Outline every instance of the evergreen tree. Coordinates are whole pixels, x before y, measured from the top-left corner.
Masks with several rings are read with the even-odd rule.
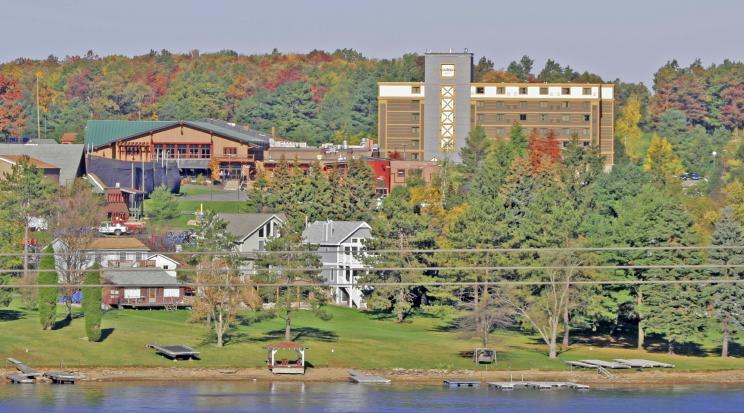
[[[150,201],[148,204],[148,216],[156,220],[162,220],[173,219],[180,215],[180,211],[178,203],[175,197],[168,189],[165,185],[161,185],[152,192],[150,196]]]
[[[710,290],[716,317],[721,324],[721,357],[727,357],[729,352],[729,343],[733,334],[744,326],[744,282],[744,271],[740,268],[712,268],[709,272],[712,277],[728,282],[713,285]],[[711,243],[714,247],[720,246],[725,247],[741,247],[744,243],[741,224],[736,218],[732,208],[728,207],[721,210],[720,219],[716,222]],[[733,249],[711,249],[710,260],[712,264],[727,265],[744,265],[744,251],[735,248]]]
[[[492,146],[491,140],[487,136],[484,129],[479,126],[477,126],[471,130],[466,138],[465,145],[460,150],[460,155],[465,172],[469,175],[473,174],[479,169],[481,165],[491,152]]]
[[[53,329],[56,319],[56,312],[58,293],[58,288],[52,286],[58,284],[58,275],[55,270],[54,251],[50,245],[42,251],[45,254],[40,261],[39,268],[38,285],[50,285],[53,287],[40,287],[38,294],[38,308],[41,325],[44,330]]]
[[[511,126],[510,133],[510,141],[512,145],[516,149],[519,156],[523,156],[526,154],[528,147],[528,140],[520,123],[516,122]]]
[[[94,342],[98,342],[102,340],[101,329],[102,311],[101,307],[102,301],[102,296],[101,287],[93,287],[89,286],[82,289],[83,299],[82,305],[85,321],[85,329],[88,340]],[[97,262],[85,274],[84,284],[89,285],[101,285],[100,272],[100,266]]]

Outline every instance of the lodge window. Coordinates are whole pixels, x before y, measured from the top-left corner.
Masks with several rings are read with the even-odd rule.
[[[548,87],[540,87],[539,92],[540,95],[548,95]]]
[[[211,145],[201,145],[201,158],[207,158],[205,159],[211,158]]]
[[[483,87],[476,87],[476,94],[484,94],[485,92],[485,88]]]
[[[519,90],[519,94],[522,95],[526,95],[527,93],[527,87],[520,87]]]
[[[497,94],[505,94],[505,87],[497,87]]]
[[[125,149],[127,157],[128,156],[136,156],[140,155],[141,149],[142,148],[136,147],[127,146]]]
[[[524,121],[528,120],[527,119],[527,114],[520,114],[519,116],[519,120]]]
[[[119,260],[122,261],[126,261],[127,258],[126,253],[127,252],[120,252],[119,255]]]
[[[412,86],[411,89],[411,93],[414,94],[420,94],[421,90],[420,86]]]
[[[566,87],[562,88],[562,94],[565,95],[570,95],[571,93],[571,91],[569,87]]]
[[[192,158],[198,158],[199,156],[199,145],[190,145],[189,148],[189,157]]]
[[[168,144],[167,146],[167,150],[166,154],[168,158],[174,157],[175,155],[175,144]]]
[[[396,174],[398,178],[405,178],[405,170],[401,169],[399,170],[397,170]]]
[[[186,158],[187,156],[187,145],[185,144],[178,144],[178,157],[181,158]]]
[[[585,95],[591,95],[591,88],[586,87],[582,89],[582,94]]]
[[[110,290],[110,296],[113,297],[118,297],[119,295],[119,290],[117,289],[114,289]]]
[[[223,154],[227,156],[233,156],[237,155],[237,147],[226,147],[224,148],[223,149]]]

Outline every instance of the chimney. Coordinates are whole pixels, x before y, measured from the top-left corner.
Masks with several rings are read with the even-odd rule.
[[[276,139],[276,127],[274,126],[272,126],[271,131],[271,135],[272,139]]]
[[[332,234],[332,222],[333,221],[329,220],[324,223],[324,241],[329,241],[330,238]]]

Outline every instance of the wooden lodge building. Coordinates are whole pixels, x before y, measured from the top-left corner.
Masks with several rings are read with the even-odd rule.
[[[88,120],[85,130],[85,145],[90,155],[111,159],[127,161],[134,163],[156,161],[175,161],[183,175],[200,175],[211,176],[211,168],[218,167],[221,179],[238,179],[252,175],[255,171],[256,161],[262,159],[264,149],[269,147],[270,135],[211,118],[197,121],[137,121],[115,120]]]
[[[102,304],[107,308],[169,308],[173,309],[192,306],[192,293],[191,289],[181,284],[178,280],[163,269],[154,267],[130,268],[107,268],[102,270],[102,282],[105,286],[102,290]]]

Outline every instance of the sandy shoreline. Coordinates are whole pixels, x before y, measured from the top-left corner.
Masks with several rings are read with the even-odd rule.
[[[595,371],[551,371],[529,370],[517,371],[425,370],[387,369],[368,370],[354,369],[390,378],[394,383],[431,384],[441,384],[443,379],[455,379],[489,381],[529,380],[534,381],[572,381],[599,387],[611,387],[625,385],[684,385],[695,384],[718,385],[744,385],[744,370],[708,371],[675,371],[671,369],[662,369],[642,371],[613,371],[614,379],[598,375]],[[240,368],[236,369],[220,368],[161,367],[147,368],[82,368],[73,370],[84,381],[104,382],[147,381],[189,381],[218,380],[263,381],[348,382],[348,368],[316,368],[308,369],[305,375],[272,375],[268,370],[261,368]],[[1,370],[4,377],[13,370],[6,368]],[[48,371],[56,371],[53,367]]]

